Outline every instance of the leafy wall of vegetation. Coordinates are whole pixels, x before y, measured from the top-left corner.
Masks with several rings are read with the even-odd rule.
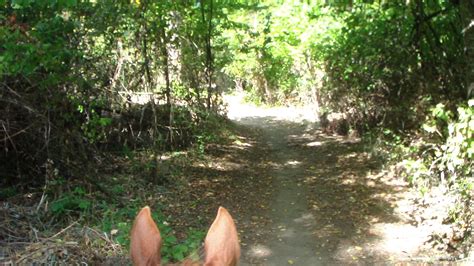
[[[441,143],[449,141],[448,125],[467,122],[466,130],[462,132],[463,147],[472,147],[472,131],[471,116],[464,114],[471,109],[468,99],[472,97],[466,76],[471,72],[467,66],[466,54],[471,48],[465,41],[470,29],[463,19],[474,14],[467,12],[473,9],[467,2],[440,0],[433,1],[264,1],[248,9],[233,13],[229,18],[239,22],[240,27],[228,29],[224,33],[228,38],[227,42],[232,60],[225,66],[224,71],[235,80],[238,86],[250,92],[252,98],[259,102],[282,103],[289,99],[300,98],[311,101],[319,107],[321,115],[331,112],[343,113],[350,130],[363,134],[380,134],[400,137],[409,142],[414,132],[421,136],[424,131],[422,125],[432,122],[432,109],[441,104],[451,115],[445,120]],[[466,153],[466,160],[472,160],[472,153]]]
[[[213,2],[161,1],[85,1],[17,0],[13,1],[0,1],[0,46],[1,106],[1,161],[0,172],[4,182],[12,184],[18,180],[30,180],[42,184],[43,178],[28,179],[32,175],[44,175],[46,162],[51,162],[66,176],[79,176],[90,165],[94,165],[94,159],[100,152],[128,148],[150,147],[157,152],[168,149],[175,149],[196,142],[197,137],[206,130],[205,123],[210,114],[220,111],[220,93],[215,85],[216,70],[223,63],[214,56],[221,49],[217,37],[227,17],[222,9],[214,7]],[[136,96],[148,104],[137,104]]]

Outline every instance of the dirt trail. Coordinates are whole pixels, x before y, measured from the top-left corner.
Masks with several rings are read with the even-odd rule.
[[[265,109],[242,105],[237,97],[230,100],[229,117],[242,127],[257,132],[253,146],[254,152],[260,154],[260,158],[253,164],[259,167],[256,178],[269,179],[268,186],[257,186],[245,196],[254,199],[258,214],[265,217],[267,222],[263,227],[260,220],[249,225],[248,221],[255,217],[241,217],[241,223],[247,230],[241,233],[243,249],[243,264],[274,265],[323,265],[346,264],[391,264],[399,262],[414,263],[431,261],[426,251],[422,252],[423,243],[428,240],[429,232],[411,225],[412,220],[407,209],[409,205],[410,197],[405,183],[381,170],[377,164],[363,151],[363,146],[356,141],[337,137],[326,136],[315,128],[314,117],[309,114],[307,109]],[[252,224],[255,224],[255,230],[251,231]]]
[[[266,116],[242,117],[235,121],[241,125],[259,129],[257,140],[262,149],[266,149],[266,156],[262,162],[266,164],[267,174],[272,178],[271,187],[266,188],[271,194],[269,205],[269,210],[266,215],[271,222],[266,229],[266,238],[256,244],[244,249],[243,264],[288,265],[313,265],[326,264],[332,261],[329,255],[325,252],[320,252],[315,248],[319,246],[313,233],[317,228],[317,221],[308,205],[309,189],[305,182],[306,172],[301,163],[311,154],[302,153],[299,146],[292,144],[291,138],[301,134],[308,128],[306,123],[293,123],[281,120],[275,115]],[[293,113],[293,119],[302,117]]]
[[[266,264],[271,265],[291,264],[292,263],[299,265],[314,265],[325,261],[324,254],[317,256],[314,249],[317,245],[316,240],[311,233],[316,229],[316,225],[314,217],[308,207],[307,201],[308,193],[308,188],[304,184],[305,171],[300,165],[306,154],[300,154],[298,149],[291,147],[288,137],[293,133],[301,131],[300,128],[282,126],[280,123],[273,124],[268,121],[263,124],[261,138],[267,140],[270,147],[270,159],[273,163],[274,167],[268,172],[273,178],[272,188],[273,192],[269,216],[272,222],[271,227],[271,237],[262,245],[251,250],[246,254],[250,256],[262,254],[271,251],[271,255],[266,258]],[[260,121],[254,118],[253,121]]]

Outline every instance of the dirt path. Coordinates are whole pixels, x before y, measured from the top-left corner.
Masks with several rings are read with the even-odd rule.
[[[271,187],[272,195],[270,204],[270,211],[268,215],[271,221],[270,228],[270,237],[259,245],[255,246],[247,251],[245,255],[251,260],[261,258],[269,265],[293,264],[302,265],[313,265],[327,261],[324,254],[316,254],[314,249],[317,245],[316,240],[311,234],[316,228],[315,220],[307,203],[308,193],[308,187],[304,184],[305,170],[300,166],[305,155],[299,153],[299,149],[291,146],[288,137],[293,133],[301,131],[299,126],[285,124],[281,122],[273,123],[262,118],[254,118],[240,123],[249,122],[254,125],[259,124],[262,128],[260,138],[267,141],[269,148],[269,160],[271,161],[269,173],[273,180]]]
[[[381,170],[377,164],[363,150],[363,146],[356,141],[337,137],[326,136],[316,129],[313,122],[304,122],[308,117],[308,110],[298,109],[265,109],[231,104],[228,116],[244,129],[254,132],[255,143],[251,145],[252,153],[257,154],[249,171],[254,172],[257,179],[268,181],[257,184],[244,195],[248,202],[254,203],[248,208],[254,210],[253,214],[240,215],[238,223],[242,228],[243,264],[284,265],[387,264],[400,262],[417,263],[430,261],[429,253],[423,249],[423,243],[428,240],[429,230],[413,226],[408,207],[412,195],[408,193],[407,184]]]

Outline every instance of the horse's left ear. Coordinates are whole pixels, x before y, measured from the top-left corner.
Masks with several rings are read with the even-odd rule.
[[[131,232],[131,242],[130,247],[132,260],[134,265],[144,266],[159,265],[161,260],[161,256],[160,252],[161,246],[161,238],[159,230],[151,215],[150,208],[146,205],[138,214],[135,219]]]

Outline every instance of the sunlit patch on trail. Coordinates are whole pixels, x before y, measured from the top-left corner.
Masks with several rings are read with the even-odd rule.
[[[247,255],[250,257],[255,258],[264,258],[268,257],[272,255],[272,251],[266,246],[261,244],[255,244],[257,245],[253,245],[250,247]]]
[[[290,160],[292,161],[287,161],[285,164],[285,165],[296,166],[301,164],[301,162],[296,160]]]
[[[410,254],[417,254],[418,248],[422,246],[425,241],[429,240],[430,231],[426,230],[423,230],[423,228],[418,228],[409,224],[400,224],[380,223],[372,226],[369,233],[379,236],[380,240],[374,244],[382,250],[391,254],[392,255],[398,255],[400,256]]]
[[[235,140],[233,143],[233,146],[239,149],[243,150],[253,146],[253,144],[247,142],[243,142],[239,140]]]
[[[348,240],[341,241],[334,252],[335,256],[347,261],[359,261],[364,260],[370,257],[377,257],[382,264],[392,261],[410,261],[414,259],[421,262],[426,259],[416,257],[420,247],[428,240],[429,232],[425,230],[420,230],[414,226],[408,224],[398,223],[377,223],[372,225],[367,235],[373,240],[363,243],[359,243]]]
[[[303,213],[301,216],[293,220],[297,223],[303,224],[305,226],[310,226],[314,224],[315,217],[314,216],[312,213]]]
[[[312,141],[314,142],[307,143],[306,146],[311,147],[323,146],[321,145],[324,144],[320,141]]]

